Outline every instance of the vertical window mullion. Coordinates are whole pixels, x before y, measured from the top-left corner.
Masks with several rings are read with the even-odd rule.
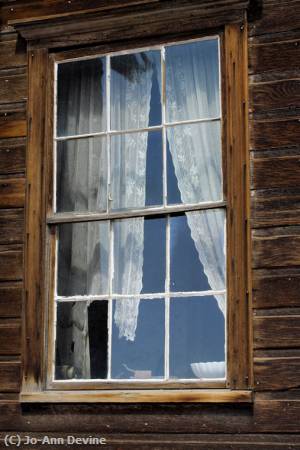
[[[108,313],[108,350],[107,355],[108,361],[107,374],[107,378],[111,380],[111,371],[112,349],[112,315],[113,311],[112,296],[113,256],[113,221],[109,221],[109,266],[108,270],[109,284]],[[111,128],[110,99],[110,95],[111,67],[111,59],[109,55],[106,58],[106,115],[107,113],[106,122],[106,127],[108,133],[106,138],[107,154],[107,211],[111,210],[110,209],[111,189],[111,162],[110,141],[110,137],[109,133]]]
[[[107,378],[111,380],[111,372],[112,350],[112,339],[113,309],[112,290],[113,274],[114,270],[113,267],[114,263],[113,259],[114,245],[114,238],[113,221],[110,221],[109,244],[109,287],[108,310],[108,361]]]
[[[170,290],[170,217],[171,216],[167,215],[166,244],[166,270],[165,293],[166,293],[165,300],[165,379],[169,379],[169,352],[170,344],[169,340],[170,332],[170,300],[169,296]]]

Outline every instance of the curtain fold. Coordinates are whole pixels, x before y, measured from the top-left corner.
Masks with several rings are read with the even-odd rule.
[[[180,192],[182,203],[192,203],[222,200],[221,148],[220,125],[219,121],[169,127],[167,136]],[[186,46],[167,60],[167,86],[168,112],[169,120],[175,120],[217,117],[219,109],[219,80],[216,61],[214,52],[206,51],[199,51],[199,43]],[[220,290],[225,288],[224,225],[224,213],[220,211],[207,211],[201,212],[190,212],[186,213],[188,223],[195,246],[212,290]],[[225,317],[226,311],[226,304],[224,295],[216,295],[217,304]]]
[[[111,59],[113,73],[112,87],[113,91],[111,108],[113,129],[135,129],[148,126],[149,118],[153,71],[153,65],[144,53],[139,54],[119,56]],[[116,209],[144,207],[146,190],[146,165],[148,134],[144,132],[115,136],[111,138],[112,175],[111,179],[112,187],[111,195],[112,201],[111,206]],[[143,267],[144,237],[144,218],[139,218],[116,221],[114,225],[114,259],[115,263],[113,281],[113,292],[126,295],[139,294],[142,289]],[[134,342],[137,324],[139,307],[139,300],[124,298],[116,302],[114,320],[119,332],[119,338],[123,337]]]

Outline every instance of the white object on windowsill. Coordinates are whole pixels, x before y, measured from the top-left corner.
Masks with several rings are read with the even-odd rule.
[[[191,367],[194,374],[197,378],[204,379],[223,379],[225,376],[225,361],[222,361],[218,362],[205,362],[191,363]]]

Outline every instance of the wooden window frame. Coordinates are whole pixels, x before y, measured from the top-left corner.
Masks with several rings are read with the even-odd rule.
[[[208,383],[198,386],[179,389],[177,382],[161,390],[147,382],[147,389],[135,384],[134,388],[118,384],[118,388],[105,385],[102,389],[92,390],[82,387],[79,383],[70,390],[63,390],[60,384],[55,383],[55,388],[47,386],[47,365],[49,368],[49,355],[46,331],[53,318],[47,309],[49,286],[53,285],[48,269],[54,262],[51,216],[53,191],[48,187],[53,185],[53,157],[52,153],[54,62],[63,59],[117,51],[142,47],[135,42],[110,43],[87,49],[63,51],[54,55],[48,48],[33,47],[28,51],[29,65],[28,144],[27,157],[25,272],[25,305],[23,317],[23,337],[22,341],[23,369],[22,389],[20,397],[23,402],[228,402],[249,402],[252,398],[252,362],[250,310],[250,276],[249,190],[248,133],[247,42],[247,27],[245,21],[241,24],[230,24],[218,29],[218,34],[222,36],[222,92],[224,165],[226,176],[224,182],[227,195],[227,287],[228,291],[227,322],[227,386]],[[216,34],[202,31],[189,34],[189,40]],[[169,42],[165,39],[149,39],[149,45]],[[188,38],[178,36],[178,42]]]

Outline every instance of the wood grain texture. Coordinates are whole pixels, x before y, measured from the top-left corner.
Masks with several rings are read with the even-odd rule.
[[[0,104],[2,103],[6,104],[25,101],[27,98],[27,76],[23,69],[17,69],[13,71],[7,71],[7,73],[3,73],[3,71],[0,71]]]
[[[20,371],[21,369],[19,361],[0,361],[0,392],[19,392],[20,388]]]
[[[298,118],[279,120],[259,120],[251,121],[250,132],[250,149],[257,149],[280,148],[299,144],[300,132],[300,117]]]
[[[25,170],[26,139],[22,138],[15,139],[0,139],[0,174],[10,174],[24,172]]]
[[[0,317],[20,317],[21,315],[22,302],[23,290],[23,286],[21,282],[0,282]]]
[[[63,47],[88,44],[111,42],[122,39],[140,39],[162,35],[162,30],[165,35],[171,35],[177,32],[186,32],[219,27],[227,23],[242,23],[244,16],[244,11],[248,4],[248,0],[233,2],[209,0],[201,3],[201,8],[198,2],[172,1],[167,0],[154,3],[143,8],[137,6],[112,12],[103,11],[80,17],[72,21],[63,18],[47,21],[47,28],[41,24],[37,26],[20,22],[17,27],[24,38],[35,42],[35,46],[40,48],[45,47]]]
[[[249,35],[254,36],[265,35],[290,31],[291,30],[299,30],[300,24],[300,6],[298,0],[282,0],[279,2],[275,0],[269,1],[263,0],[259,9],[257,12],[257,20],[251,23],[249,29]]]
[[[258,83],[250,86],[250,107],[253,112],[257,114],[261,114],[267,112],[279,113],[286,112],[290,113],[294,111],[296,113],[300,106],[300,79],[290,79],[288,80],[281,80],[273,82]]]
[[[0,355],[16,355],[20,354],[21,346],[21,326],[20,321],[12,320],[7,319],[5,322],[3,318],[0,322]]]
[[[273,226],[292,225],[298,225],[300,222],[300,189],[293,187],[294,188],[280,189],[281,188],[273,189],[269,189],[253,190],[251,193],[251,226],[254,228]]]
[[[23,245],[0,245],[0,281],[19,280],[23,278]]]
[[[17,33],[8,33],[10,34],[5,34],[0,37],[0,69],[12,68],[19,67],[27,65],[27,59],[26,48],[24,48],[24,44],[21,44],[20,40],[18,41]]]
[[[274,42],[263,44],[250,46],[249,51],[249,70],[250,74],[255,74],[272,71],[278,73],[293,69],[300,70],[300,38],[295,40],[286,42]]]
[[[287,156],[272,155],[268,156],[265,154],[261,157],[257,154],[255,158],[252,158],[251,165],[251,187],[254,189],[290,188],[296,186],[300,186],[300,150],[299,154],[285,155]]]
[[[247,207],[247,147],[248,143],[247,124],[248,99],[247,94],[247,67],[246,30],[235,25],[225,27],[225,90],[227,119],[226,136],[227,198],[228,204],[227,209],[228,265],[227,269],[228,285],[228,317],[227,321],[228,337],[227,375],[231,387],[247,387],[251,382],[249,378],[250,374],[249,349],[249,316],[246,292],[249,277],[248,268],[249,237],[245,225],[248,212]]]
[[[25,178],[0,178],[0,208],[10,208],[23,207],[25,200]]]
[[[300,290],[300,268],[287,268],[285,269],[261,269],[253,271],[253,307],[257,309],[264,308],[295,307],[300,307],[300,298],[299,294]]]
[[[22,137],[26,137],[27,133],[27,125],[25,120],[22,119],[20,120],[0,121],[0,138],[7,138]]]
[[[17,243],[22,243],[24,239],[24,209],[0,209],[0,244]]]
[[[300,358],[286,357],[274,357],[272,358],[254,358],[254,382],[255,390],[281,390],[295,388],[295,387],[299,388],[300,384]]]
[[[289,315],[285,316],[255,316],[253,321],[254,333],[254,349],[281,348],[300,348],[300,315]]]
[[[253,241],[253,258],[252,263],[254,268],[281,267],[296,266],[300,265],[300,227],[296,226],[289,227],[279,227],[260,229],[256,229],[252,231]]]

